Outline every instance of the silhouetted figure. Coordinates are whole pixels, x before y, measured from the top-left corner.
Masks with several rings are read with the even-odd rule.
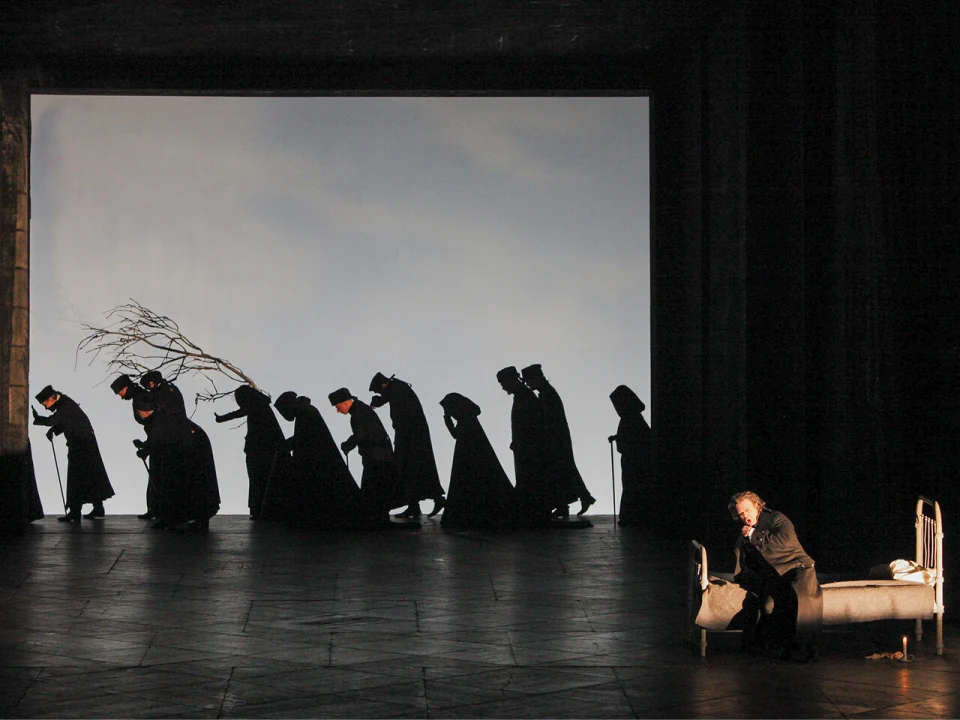
[[[206,531],[209,519],[219,511],[220,498],[213,452],[207,435],[198,425],[184,416],[161,412],[154,397],[150,394],[134,400],[134,407],[150,427],[147,441],[135,441],[138,457],[150,459],[150,474],[156,490],[158,520],[153,526],[159,528],[172,527],[183,530]]]
[[[752,621],[745,627],[742,642],[744,649],[758,648],[771,657],[804,661],[815,660],[818,655],[817,638],[823,615],[822,596],[813,561],[800,544],[792,522],[783,514],[766,508],[763,500],[755,493],[748,491],[732,495],[728,507],[733,518],[742,525],[735,545],[736,563],[734,580],[748,592],[743,608]]]
[[[251,520],[261,520],[266,495],[274,477],[283,470],[281,454],[286,452],[284,448],[284,435],[271,407],[270,400],[268,396],[248,385],[240,385],[233,393],[238,406],[237,410],[222,415],[214,413],[216,422],[221,423],[241,418],[246,418],[246,432],[244,449],[248,479],[248,505]]]
[[[361,519],[360,491],[344,461],[343,457],[318,409],[312,405],[310,398],[288,391],[281,394],[273,405],[285,420],[294,422],[294,435],[285,442],[291,454],[290,468],[283,486],[283,512],[287,523],[296,527],[344,528],[357,526]]]
[[[560,517],[568,517],[567,504],[578,498],[582,505],[577,515],[583,515],[596,500],[590,493],[586,487],[575,462],[571,436],[562,401],[559,395],[542,373],[541,365],[533,364],[523,369],[521,376],[524,383],[537,392],[540,403],[544,447],[543,456],[545,471],[548,478],[557,483],[560,500],[555,509],[555,514]]]
[[[34,397],[53,415],[41,416],[33,409],[33,425],[49,426],[46,436],[52,441],[53,436],[63,434],[67,444],[67,476],[66,515],[57,519],[61,521],[80,521],[82,505],[86,503],[93,504],[92,511],[83,517],[100,518],[105,516],[103,502],[114,495],[100,452],[96,437],[89,419],[74,400],[47,385]]]
[[[444,421],[449,432],[456,440],[446,507],[440,521],[443,527],[455,529],[491,529],[515,526],[517,520],[514,490],[478,418],[481,410],[475,403],[458,393],[450,393],[439,402],[444,410]]]
[[[146,395],[150,391],[138,385],[126,374],[120,374],[111,384],[111,390],[122,399],[131,402],[132,413],[135,421],[147,431],[148,427],[140,416],[132,402],[136,398]],[[148,473],[148,479],[146,491],[146,512],[137,516],[140,519],[156,519],[156,493]]]
[[[30,522],[41,519],[45,516],[37,485],[31,444],[28,438],[24,451],[16,452],[8,452],[0,455],[0,529],[2,533],[18,532],[24,530]]]
[[[403,504],[403,488],[394,469],[392,446],[388,435],[374,410],[351,394],[346,388],[341,388],[328,395],[330,403],[342,414],[350,414],[352,435],[339,446],[346,455],[356,447],[362,459],[363,467],[360,487],[365,521],[372,526],[389,526],[389,510]]]
[[[651,430],[642,415],[645,405],[629,387],[620,384],[610,395],[610,399],[620,419],[616,434],[607,438],[611,442],[616,441],[617,448],[621,455],[621,483],[622,489],[618,525],[633,526],[640,525],[643,518],[644,492],[652,473],[651,444]]]
[[[497,379],[504,391],[513,397],[511,420],[512,439],[510,447],[514,457],[516,488],[516,499],[518,510],[528,523],[538,525],[549,522],[550,511],[560,503],[544,472],[542,429],[539,400],[533,391],[523,383],[515,366],[509,366],[497,372]]]
[[[185,403],[181,392],[173,383],[163,378],[159,371],[153,370],[144,374],[140,379],[141,386],[150,392],[156,403],[156,412],[186,417]]]
[[[398,517],[419,517],[421,513],[419,501],[423,499],[433,499],[434,506],[429,516],[435,516],[444,506],[444,491],[440,482],[428,424],[420,401],[410,384],[393,377],[389,378],[378,372],[371,381],[369,391],[377,393],[370,404],[374,409],[389,403],[391,420],[394,430],[394,465],[403,485],[407,507]]]
[[[127,374],[121,374],[111,383],[110,387],[113,392],[122,399],[127,401],[131,401],[149,391],[135,383]],[[132,413],[135,420],[138,424],[143,425],[142,421],[135,409],[131,406]]]

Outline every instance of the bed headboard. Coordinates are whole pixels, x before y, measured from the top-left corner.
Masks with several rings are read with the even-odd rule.
[[[943,604],[943,537],[942,516],[939,503],[920,496],[917,501],[915,522],[916,544],[916,562],[923,567],[932,569],[935,574],[936,607],[935,612],[942,613],[944,609]]]

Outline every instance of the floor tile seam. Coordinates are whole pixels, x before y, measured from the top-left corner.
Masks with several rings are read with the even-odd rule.
[[[180,678],[175,680],[171,678],[167,678],[156,684],[145,684],[142,689],[154,691],[162,691],[170,688],[174,688],[193,683],[197,684],[197,677],[185,674]],[[78,685],[88,687],[92,689],[105,690],[118,687],[117,683],[99,682],[91,684],[81,682],[56,685],[54,680],[43,681],[57,687],[73,687]],[[117,693],[131,693],[129,689],[116,689],[107,691]],[[203,682],[217,682],[211,678]],[[149,671],[149,668],[143,668],[144,670]],[[132,669],[141,669],[139,668],[129,668]]]
[[[875,682],[871,682],[855,680],[842,679],[834,677],[826,677],[816,676],[817,682],[833,682],[861,686],[865,688],[875,688],[900,689],[900,685],[892,682],[879,684]],[[910,691],[916,691],[930,693],[931,697],[947,697],[960,694],[960,690],[949,691],[945,692],[932,690],[925,688],[915,688]]]
[[[109,696],[111,700],[123,700],[133,703],[154,702],[184,710],[192,710],[201,711],[209,709],[202,706],[178,700],[167,700],[149,697],[128,691],[114,691],[104,688],[100,688],[101,692],[99,696],[104,697]],[[82,698],[88,700],[93,698]]]
[[[891,704],[881,704],[870,707],[869,711],[874,712],[880,712],[904,708],[936,698],[930,697],[919,700],[914,699],[903,702],[898,702]],[[837,708],[838,712],[842,713],[837,706],[839,704],[825,695],[825,702]]]
[[[26,685],[28,686],[23,687],[21,692],[19,692],[16,701],[9,707],[13,708],[17,707],[26,695],[33,687],[37,680],[32,680]]]
[[[236,667],[232,666],[230,670],[230,674],[228,677],[224,687],[223,695],[221,698],[217,714],[217,718],[223,717],[224,706],[229,689],[232,683]]]
[[[443,711],[468,709],[473,708],[480,708],[484,706],[514,702],[528,701],[535,698],[544,698],[564,692],[563,690],[546,692],[529,692],[517,690],[508,691],[515,694],[492,700],[486,700],[476,703],[468,703],[461,705],[450,705],[436,712],[440,713],[439,717],[443,717]],[[633,708],[632,704],[628,701],[627,703],[634,715],[640,717]],[[481,691],[487,690],[484,688],[475,688],[476,690]],[[499,690],[502,692],[506,689],[506,685]]]

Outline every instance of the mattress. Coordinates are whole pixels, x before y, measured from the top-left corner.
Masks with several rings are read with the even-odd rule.
[[[833,625],[891,619],[930,619],[934,616],[935,598],[934,587],[925,583],[897,580],[862,580],[823,584],[823,624]]]
[[[834,625],[892,619],[930,619],[934,616],[935,592],[932,586],[924,583],[894,580],[855,580],[823,584],[823,625]],[[740,630],[745,619],[741,613],[745,592],[741,587],[725,578],[712,575],[706,588],[701,594],[701,604],[695,621],[697,625],[708,630]]]

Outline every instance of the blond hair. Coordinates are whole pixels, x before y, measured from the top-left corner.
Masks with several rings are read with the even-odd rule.
[[[735,521],[739,520],[739,516],[736,509],[737,505],[744,500],[750,500],[757,508],[758,512],[762,511],[765,506],[765,502],[754,491],[742,491],[731,496],[728,506],[728,510]]]

